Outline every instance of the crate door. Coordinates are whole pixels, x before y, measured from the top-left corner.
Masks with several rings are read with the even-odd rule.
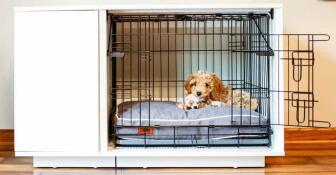
[[[270,84],[271,88],[271,92],[270,96],[273,103],[272,113],[275,117],[273,119],[272,124],[277,125],[282,125],[294,127],[331,127],[331,123],[323,118],[324,117],[315,115],[315,108],[318,103],[318,97],[316,96],[315,79],[314,73],[318,64],[318,59],[316,56],[316,46],[326,44],[330,39],[329,35],[325,34],[281,34],[283,35],[274,34],[269,37],[273,47],[274,56],[270,58],[270,76],[272,80]],[[284,116],[284,120],[280,117],[278,116]]]
[[[331,127],[330,122],[324,120],[322,116],[316,116],[315,111],[318,100],[316,96],[315,79],[314,73],[318,62],[318,58],[316,58],[316,45],[324,45],[331,38],[326,34],[282,34],[282,24],[279,19],[279,15],[273,19],[270,15],[261,17],[255,16],[246,20],[247,25],[242,25],[243,30],[240,30],[232,35],[230,41],[234,41],[235,35],[241,36],[245,36],[241,42],[242,47],[236,47],[231,52],[245,53],[247,61],[247,82],[252,85],[254,89],[250,95],[258,100],[258,111],[269,117],[270,125],[277,126],[306,127]],[[248,31],[247,35],[239,31]]]
[[[98,151],[99,140],[98,125],[99,118],[98,103],[98,11],[35,11],[33,12],[16,12],[15,17],[15,144],[15,150],[18,152],[41,151],[51,151],[94,152]]]

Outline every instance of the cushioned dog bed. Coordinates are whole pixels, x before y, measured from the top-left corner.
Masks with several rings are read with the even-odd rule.
[[[241,143],[251,143],[251,142],[262,143],[267,142],[267,127],[260,127],[260,125],[266,125],[268,121],[266,117],[252,110],[229,107],[220,107],[210,106],[199,109],[183,110],[177,107],[176,102],[148,101],[142,101],[140,102],[125,102],[118,105],[118,109],[116,117],[115,116],[116,133],[119,139],[117,142],[120,144],[140,144],[144,142],[144,134],[139,132],[139,128],[146,126],[151,126],[151,132],[146,134],[146,144],[169,144],[174,140],[178,140],[178,144],[203,143],[201,142],[208,143],[210,138],[210,142],[223,142],[236,144],[238,136]],[[237,127],[243,125],[246,127]],[[209,125],[214,127],[208,128]]]

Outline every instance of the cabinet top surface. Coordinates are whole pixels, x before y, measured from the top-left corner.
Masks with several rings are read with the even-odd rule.
[[[245,3],[219,3],[221,2],[213,3],[203,3],[199,2],[193,3],[165,3],[167,2],[159,3],[141,3],[137,2],[135,3],[123,2],[117,4],[109,5],[111,4],[97,5],[77,5],[55,6],[56,5],[50,6],[16,6],[15,9],[16,12],[21,11],[44,11],[67,10],[116,10],[120,11],[143,10],[183,10],[187,12],[189,11],[204,10],[233,10],[237,9],[242,10],[256,11],[265,10],[272,8],[282,8],[282,4],[278,3],[255,3],[251,4]]]

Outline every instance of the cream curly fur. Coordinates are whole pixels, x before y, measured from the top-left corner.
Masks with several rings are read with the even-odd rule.
[[[204,104],[209,105],[218,102],[222,106],[233,106],[240,107],[248,109],[252,109],[255,110],[258,106],[257,100],[250,98],[250,94],[246,92],[238,90],[232,90],[230,86],[224,85],[219,77],[215,74],[210,72],[204,71],[198,71],[198,72],[191,74],[186,81],[185,85],[186,95],[192,94],[196,96],[202,100]]]
[[[228,96],[228,100],[229,101],[220,103],[224,106],[231,106],[241,107],[245,109],[253,109],[253,110],[257,109],[258,105],[257,100],[252,98],[250,98],[250,94],[246,92],[239,90],[232,90],[234,91],[230,91],[230,93]]]

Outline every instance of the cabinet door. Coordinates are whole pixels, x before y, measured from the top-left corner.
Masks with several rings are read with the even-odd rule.
[[[99,144],[99,126],[98,65],[98,11],[33,11],[29,12],[16,12],[15,17],[15,150],[28,152],[30,151],[84,152],[97,152]]]

